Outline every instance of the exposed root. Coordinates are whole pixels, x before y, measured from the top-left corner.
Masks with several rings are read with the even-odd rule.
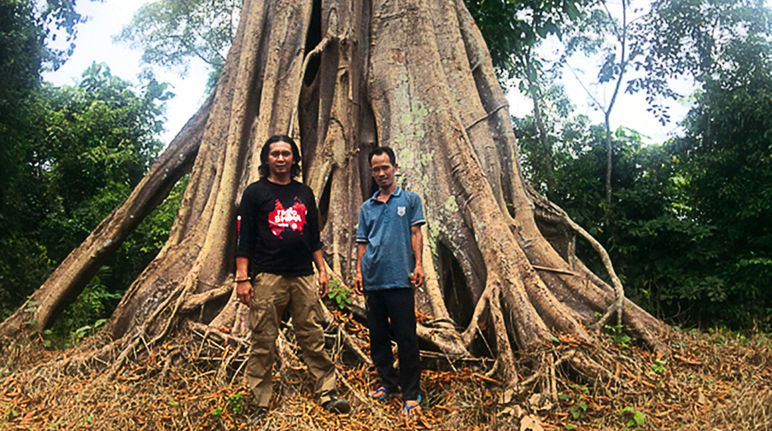
[[[488,310],[491,296],[492,288],[486,285],[486,288],[475,306],[470,323],[464,331],[461,336],[464,343],[465,347],[469,348],[474,338],[479,332],[479,322],[483,315]]]
[[[164,382],[168,375],[173,363],[180,353],[179,349],[173,349],[167,356],[163,362],[163,366],[159,375],[153,388],[155,392],[158,390],[159,386],[163,386]]]
[[[499,287],[494,282],[491,294],[492,300],[490,304],[491,316],[493,322],[496,335],[496,344],[497,356],[499,360],[499,368],[505,380],[510,385],[517,385],[518,377],[512,347],[509,341],[506,325],[501,308],[498,301],[499,295]]]
[[[150,351],[150,346],[154,345],[158,341],[166,334],[171,324],[171,321],[177,317],[176,311],[183,302],[179,300],[179,296],[185,289],[185,285],[180,285],[152,312],[140,325],[133,334],[129,336],[129,340],[112,365],[106,376],[108,379],[112,379],[128,357],[131,352],[137,355],[136,349],[142,341],[147,351]],[[149,334],[148,329],[156,323],[157,317],[167,309],[171,301],[177,299],[173,309],[169,316],[163,325],[162,330],[156,334],[149,344],[144,340],[144,336]]]
[[[617,325],[621,327],[623,316],[623,307],[625,299],[624,290],[620,280],[615,271],[609,255],[602,245],[584,229],[572,220],[564,210],[552,202],[544,198],[529,185],[525,188],[533,201],[543,207],[549,208],[559,219],[559,220],[586,240],[599,255],[604,266],[612,282],[615,294],[615,301],[595,324],[595,329],[598,330],[603,327],[608,320],[612,315],[616,314],[617,318]]]
[[[353,351],[360,362],[369,366],[372,366],[372,362],[370,356],[363,351],[363,347],[368,346],[350,334],[348,330],[339,326],[337,332],[338,336],[342,338],[345,346]],[[334,353],[333,357],[337,357],[340,350],[341,350],[339,345]],[[361,325],[358,330],[362,330]]]
[[[229,285],[225,285],[200,293],[186,296],[180,307],[180,312],[185,313],[190,312],[204,305],[210,301],[218,299],[231,293],[233,289],[233,287]]]

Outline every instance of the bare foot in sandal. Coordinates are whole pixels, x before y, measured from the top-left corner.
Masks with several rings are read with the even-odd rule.
[[[384,386],[380,386],[374,390],[369,392],[369,397],[376,400],[382,400],[388,397],[390,393],[389,392]]]
[[[402,409],[402,413],[406,418],[410,418],[412,416],[416,416],[420,415],[421,411],[420,403],[421,401],[421,397],[419,394],[416,400],[405,400]]]

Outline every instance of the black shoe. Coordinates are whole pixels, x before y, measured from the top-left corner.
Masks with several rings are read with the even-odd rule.
[[[267,415],[268,411],[268,407],[254,407],[248,417],[247,420],[248,425],[252,426],[257,424],[263,420]]]
[[[332,395],[329,400],[322,405],[324,409],[330,412],[337,413],[348,413],[351,411],[351,407],[349,403],[345,398],[342,398]]]

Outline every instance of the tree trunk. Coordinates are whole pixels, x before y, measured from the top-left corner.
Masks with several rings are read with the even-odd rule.
[[[566,333],[582,346],[595,346],[604,338],[591,329],[597,314],[623,313],[625,327],[665,354],[667,349],[658,341],[669,329],[626,299],[610,264],[606,261],[614,288],[589,271],[574,255],[570,244],[576,232],[589,238],[565,213],[526,187],[520,169],[516,143],[504,95],[498,84],[485,44],[462,0],[328,0],[309,2],[290,0],[245,0],[239,28],[211,103],[192,119],[191,133],[181,133],[161,160],[180,158],[180,146],[198,149],[189,183],[167,244],[128,290],[103,331],[121,362],[129,350],[161,342],[173,325],[190,320],[209,325],[213,332],[226,328],[237,338],[244,334],[245,308],[233,300],[235,217],[242,190],[256,178],[261,144],[273,133],[293,134],[301,143],[303,178],[315,191],[322,220],[325,257],[335,278],[345,285],[352,279],[355,261],[355,229],[359,205],[372,192],[366,155],[372,146],[387,145],[395,149],[400,169],[399,183],[422,196],[427,220],[425,264],[430,278],[417,295],[417,309],[425,318],[418,329],[421,338],[449,356],[479,355],[474,344],[481,336],[492,342],[500,374],[510,382],[517,382],[516,355],[532,356]],[[99,263],[94,245],[112,241],[113,250],[126,234],[103,233],[103,225],[138,223],[147,210],[129,214],[115,210],[73,255],[90,256],[68,259],[32,297],[52,311],[80,289]],[[603,352],[590,347],[570,361],[579,371],[602,373]],[[121,208],[160,200],[171,185],[153,187],[152,199],[136,190]],[[18,335],[24,307],[0,326],[3,335]],[[39,329],[51,321],[52,312],[37,310]],[[61,274],[76,274],[63,283]],[[149,178],[163,167],[155,166]]]

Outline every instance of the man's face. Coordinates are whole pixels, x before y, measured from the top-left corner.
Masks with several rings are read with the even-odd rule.
[[[379,188],[388,189],[395,182],[395,173],[397,169],[397,165],[392,165],[388,155],[389,154],[378,154],[373,156],[371,160],[371,173]]]
[[[289,173],[294,160],[293,159],[292,149],[289,143],[279,141],[271,144],[268,154],[268,162],[270,173],[274,175],[280,175]]]

